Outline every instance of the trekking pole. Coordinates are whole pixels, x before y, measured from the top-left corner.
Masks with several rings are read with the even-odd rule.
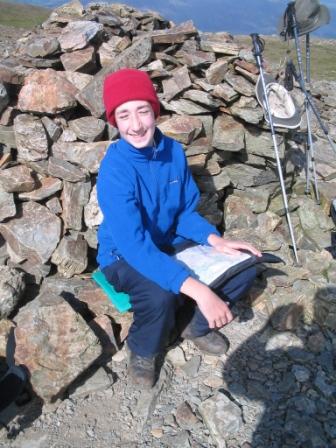
[[[316,200],[317,204],[320,204],[320,200],[318,188],[316,169],[315,160],[313,138],[312,140],[311,119],[311,107],[306,97],[305,99],[305,105],[307,120],[307,159],[309,159],[310,165],[307,165],[307,178],[306,193],[309,193],[310,189],[310,185],[309,181],[310,175],[310,168],[311,168],[313,176],[315,195]],[[310,95],[311,70],[310,59],[310,35],[308,32],[306,35],[306,79],[307,91]]]
[[[264,77],[263,66],[262,53],[264,46],[262,41],[257,33],[253,33],[249,36],[251,36],[253,44],[253,53],[255,57],[257,65],[259,69],[260,77],[262,84],[263,91],[264,97],[264,103],[266,107],[266,112],[268,117],[268,121],[270,125],[272,137],[276,160],[277,167],[281,188],[285,212],[286,216],[296,262],[299,264],[297,249],[295,238],[290,216],[285,186],[279,154],[273,122],[271,111],[268,99],[267,91]]]
[[[299,69],[299,74],[294,70],[293,74],[301,89],[304,94],[308,104],[310,105],[312,111],[315,115],[320,126],[323,132],[328,140],[332,149],[336,154],[336,146],[329,135],[329,131],[327,127],[323,122],[320,115],[318,110],[314,103],[311,93],[306,90],[305,84],[303,75],[301,51],[299,43],[298,30],[296,19],[295,8],[295,2],[290,2],[287,7],[286,13],[288,17],[289,21],[289,25],[292,29],[295,41],[297,57]]]
[[[306,91],[310,95],[310,57],[309,34],[308,32],[306,36],[306,79],[308,88],[305,87],[304,78],[301,50],[298,34],[298,30],[296,18],[295,3],[291,2],[287,6],[288,25],[292,30],[295,41],[296,51],[299,70],[299,77],[298,81],[302,91]],[[310,189],[310,176],[311,170],[313,174],[314,186],[316,201],[318,204],[320,203],[315,165],[314,150],[311,126],[311,116],[310,111],[311,107],[306,94],[305,94],[305,107],[307,123],[306,155],[306,184],[305,193],[309,195]]]

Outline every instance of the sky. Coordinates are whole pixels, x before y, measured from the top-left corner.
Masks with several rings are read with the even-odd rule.
[[[179,23],[191,19],[199,31],[227,31],[233,34],[249,34],[253,32],[261,34],[277,34],[277,25],[279,20],[285,11],[288,4],[287,0],[124,0],[118,1],[143,10],[148,9],[158,11],[166,19]],[[319,3],[328,7],[331,15],[331,20],[330,24],[322,26],[311,35],[316,36],[336,39],[336,0],[324,0]],[[40,5],[40,6],[55,7],[65,3],[65,0],[16,0],[25,3]],[[87,0],[82,0],[83,4],[91,3]],[[112,1],[105,1],[105,3],[112,3]]]

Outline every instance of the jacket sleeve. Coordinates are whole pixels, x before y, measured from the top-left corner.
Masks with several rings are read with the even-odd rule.
[[[97,185],[98,202],[102,212],[106,226],[118,250],[124,259],[135,269],[147,278],[153,281],[163,288],[177,294],[186,278],[191,275],[187,269],[166,254],[160,251],[153,242],[149,233],[143,226],[140,207],[135,194],[135,180],[132,176],[132,169],[129,165],[124,169],[113,167],[103,161],[100,168]]]
[[[200,194],[198,189],[192,176],[183,150],[182,149],[183,165],[183,191],[181,208],[177,219],[176,234],[200,244],[208,244],[207,240],[209,235],[213,233],[220,235],[216,228],[212,225],[196,211],[197,206],[200,198]]]

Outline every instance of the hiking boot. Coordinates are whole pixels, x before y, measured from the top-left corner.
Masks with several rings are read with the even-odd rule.
[[[133,383],[141,385],[150,388],[154,386],[155,380],[155,357],[143,357],[136,354],[131,351],[129,357],[128,369],[128,373]]]
[[[229,347],[229,342],[225,336],[218,332],[213,330],[203,336],[195,337],[184,335],[185,338],[191,340],[196,346],[200,350],[204,353],[210,355],[220,356],[224,354],[228,351]]]

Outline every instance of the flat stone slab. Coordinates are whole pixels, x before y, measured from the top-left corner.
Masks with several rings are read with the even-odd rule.
[[[103,30],[103,25],[92,21],[83,20],[79,21],[69,22],[63,30],[58,38],[62,51],[72,51],[81,49],[87,46],[87,45],[99,32]]]
[[[18,104],[18,109],[24,112],[33,112],[55,114],[63,112],[76,107],[77,103],[75,96],[78,92],[77,88],[67,80],[64,72],[56,71],[51,69],[36,71],[26,77],[24,85],[19,93]]]
[[[27,167],[23,165],[18,165],[13,167],[5,169],[0,171],[0,184],[5,191],[9,193],[13,193],[28,192],[32,191],[36,185],[36,181],[32,175],[32,171]]]
[[[213,146],[218,149],[225,151],[237,152],[245,148],[244,131],[244,126],[239,122],[232,117],[227,115],[219,115],[216,119],[214,123]]]
[[[103,120],[87,116],[89,117],[83,117],[73,120],[69,121],[68,125],[71,130],[75,133],[77,138],[86,142],[92,142],[100,140],[106,128],[106,124]]]
[[[52,147],[52,155],[57,158],[65,160],[81,167],[92,173],[97,173],[101,161],[110,143],[109,141],[104,141],[100,142],[87,143],[81,142],[56,142]]]
[[[31,259],[43,264],[48,261],[56,247],[59,241],[61,229],[61,220],[53,214],[45,207],[35,202],[28,202],[22,204],[19,217],[13,218],[8,222],[0,224],[0,231],[13,251],[22,259]]]
[[[68,53],[64,53],[60,58],[62,63],[65,70],[72,71],[79,71],[85,73],[89,73],[94,72],[96,68],[95,57],[95,50],[93,46],[88,46],[86,48]]]
[[[48,173],[52,176],[54,176],[63,180],[71,182],[77,182],[82,181],[86,179],[86,174],[80,168],[69,162],[65,160],[50,156],[48,160]]]
[[[202,121],[198,118],[184,115],[177,117],[173,117],[165,121],[158,126],[163,133],[168,136],[172,138],[176,139],[182,143],[186,144],[190,144],[200,133],[203,126]]]
[[[51,177],[41,178],[39,187],[30,192],[26,193],[21,193],[18,195],[20,200],[25,200],[40,201],[45,199],[53,195],[62,189],[63,184],[61,180],[56,178]]]

